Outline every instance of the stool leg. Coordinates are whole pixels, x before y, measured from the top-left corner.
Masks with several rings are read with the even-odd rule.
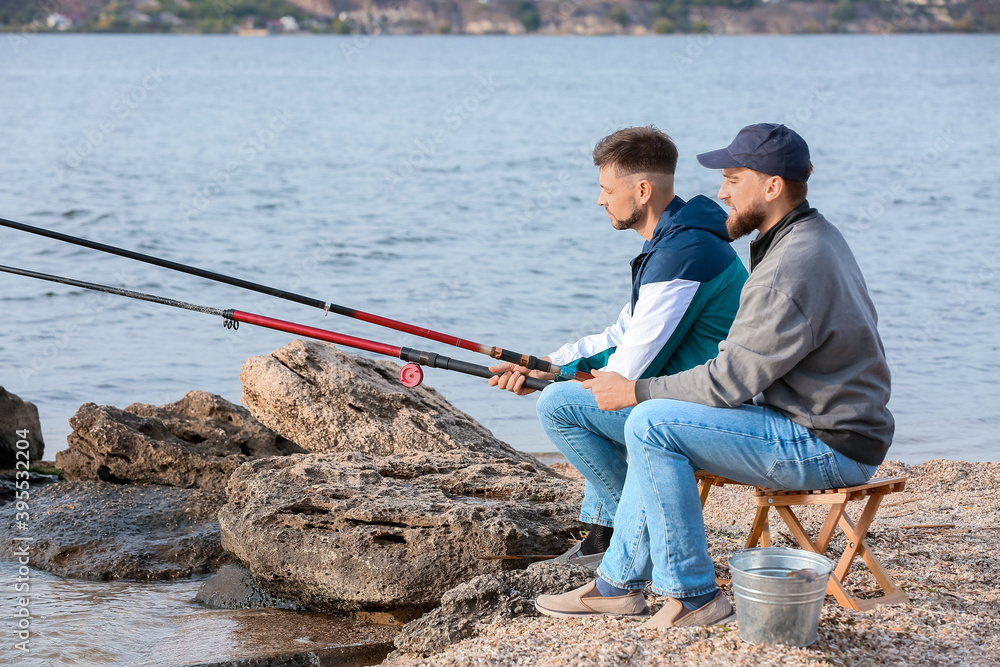
[[[790,507],[786,506],[777,506],[777,510],[801,548],[816,553],[821,553],[812,541]],[[842,579],[831,572],[827,587],[827,594],[833,595],[836,600],[845,608],[859,610],[858,604],[852,596],[848,594],[842,583]]]
[[[790,507],[786,506],[777,506],[777,510],[801,548],[816,553],[821,553],[812,541]],[[858,606],[853,597],[849,595],[843,586],[840,578],[835,576],[831,573],[827,587],[827,593],[832,595],[843,607],[851,609],[858,610]]]
[[[702,508],[704,508],[710,493],[712,485],[710,480],[703,478],[700,481],[699,494]]]
[[[864,539],[881,502],[883,495],[872,495],[866,504],[861,516],[856,524],[843,514],[839,522],[848,539],[848,543],[835,570],[835,574],[842,582],[859,550],[864,547]]]
[[[863,535],[860,529],[861,524],[855,525],[848,516],[844,515],[841,526],[850,539],[861,538],[856,540],[856,550],[873,575],[885,594],[884,598],[878,598],[877,601],[873,600],[873,604],[893,604],[908,601],[908,597],[891,578],[880,562],[867,546],[865,540],[867,529]],[[872,520],[868,519],[869,526]]]
[[[745,544],[745,548],[751,548],[756,547],[761,542],[763,547],[770,546],[770,541],[768,529],[768,506],[760,506],[757,510],[754,520],[751,527],[751,531]]]
[[[830,506],[828,514],[817,538],[816,546],[819,553],[826,553],[840,519],[846,509],[847,501]]]
[[[786,506],[777,506],[777,510],[795,539],[803,549],[817,553],[821,553],[820,551],[810,538],[790,507]]]

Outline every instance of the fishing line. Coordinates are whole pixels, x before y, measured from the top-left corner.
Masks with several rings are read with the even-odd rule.
[[[500,361],[510,362],[531,369],[554,373],[562,379],[586,380],[594,378],[591,374],[570,368],[565,368],[531,355],[526,355],[494,346],[488,346],[422,327],[351,308],[219,273],[94,241],[1,218],[0,225],[13,229],[100,251],[253,291],[330,312],[489,356]]]
[[[233,309],[223,310],[127,289],[94,283],[7,266],[0,265],[0,272],[8,273],[116,295],[221,317],[226,328],[237,329],[241,322],[363,350],[398,358],[409,363],[400,370],[400,380],[405,386],[414,387],[422,383],[423,373],[419,366],[426,366],[448,370],[484,378],[497,376],[488,367],[450,358],[436,353],[389,345],[379,342]],[[551,382],[526,376],[524,386],[531,389],[542,390]]]

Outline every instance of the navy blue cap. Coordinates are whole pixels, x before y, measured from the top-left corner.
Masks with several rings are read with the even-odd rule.
[[[761,123],[744,127],[729,146],[725,148],[697,155],[698,162],[708,168],[714,169],[737,168],[743,167],[766,174],[779,176],[787,180],[800,181],[807,181],[809,174],[810,153],[806,142],[794,131],[781,124]]]

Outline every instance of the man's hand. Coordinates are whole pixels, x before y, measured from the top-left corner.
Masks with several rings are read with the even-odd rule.
[[[591,380],[585,380],[581,386],[591,390],[600,409],[606,411],[617,411],[637,404],[635,396],[635,381],[628,380],[616,372],[598,371],[590,371],[595,377]]]
[[[555,380],[555,374],[528,369],[509,362],[505,362],[495,366],[491,366],[489,371],[498,374],[488,379],[490,386],[496,386],[503,390],[507,390],[517,395],[522,396],[534,393],[534,389],[527,389],[523,387],[526,377],[531,377],[551,381]],[[547,361],[547,358],[542,358]]]

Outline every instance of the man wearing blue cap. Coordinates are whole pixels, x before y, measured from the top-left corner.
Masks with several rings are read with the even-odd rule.
[[[800,136],[783,125],[759,124],[745,127],[727,148],[697,156],[703,166],[722,170],[723,182],[718,195],[730,208],[727,226],[733,239],[759,231],[750,248],[751,273],[743,289],[735,320],[715,359],[682,373],[632,382],[614,373],[600,373],[587,383],[601,409],[618,410],[634,405],[625,427],[629,466],[611,543],[593,583],[561,595],[539,596],[537,610],[552,616],[641,615],[648,611],[641,591],[651,580],[653,592],[672,598],[643,626],[656,628],[716,624],[732,618],[732,606],[716,586],[713,563],[709,556],[694,469],[700,469],[748,484],[790,490],[844,487],[865,483],[885,457],[895,426],[888,408],[890,376],[876,324],[877,316],[856,260],[841,233],[805,201],[806,183],[811,171],[808,147]]]

